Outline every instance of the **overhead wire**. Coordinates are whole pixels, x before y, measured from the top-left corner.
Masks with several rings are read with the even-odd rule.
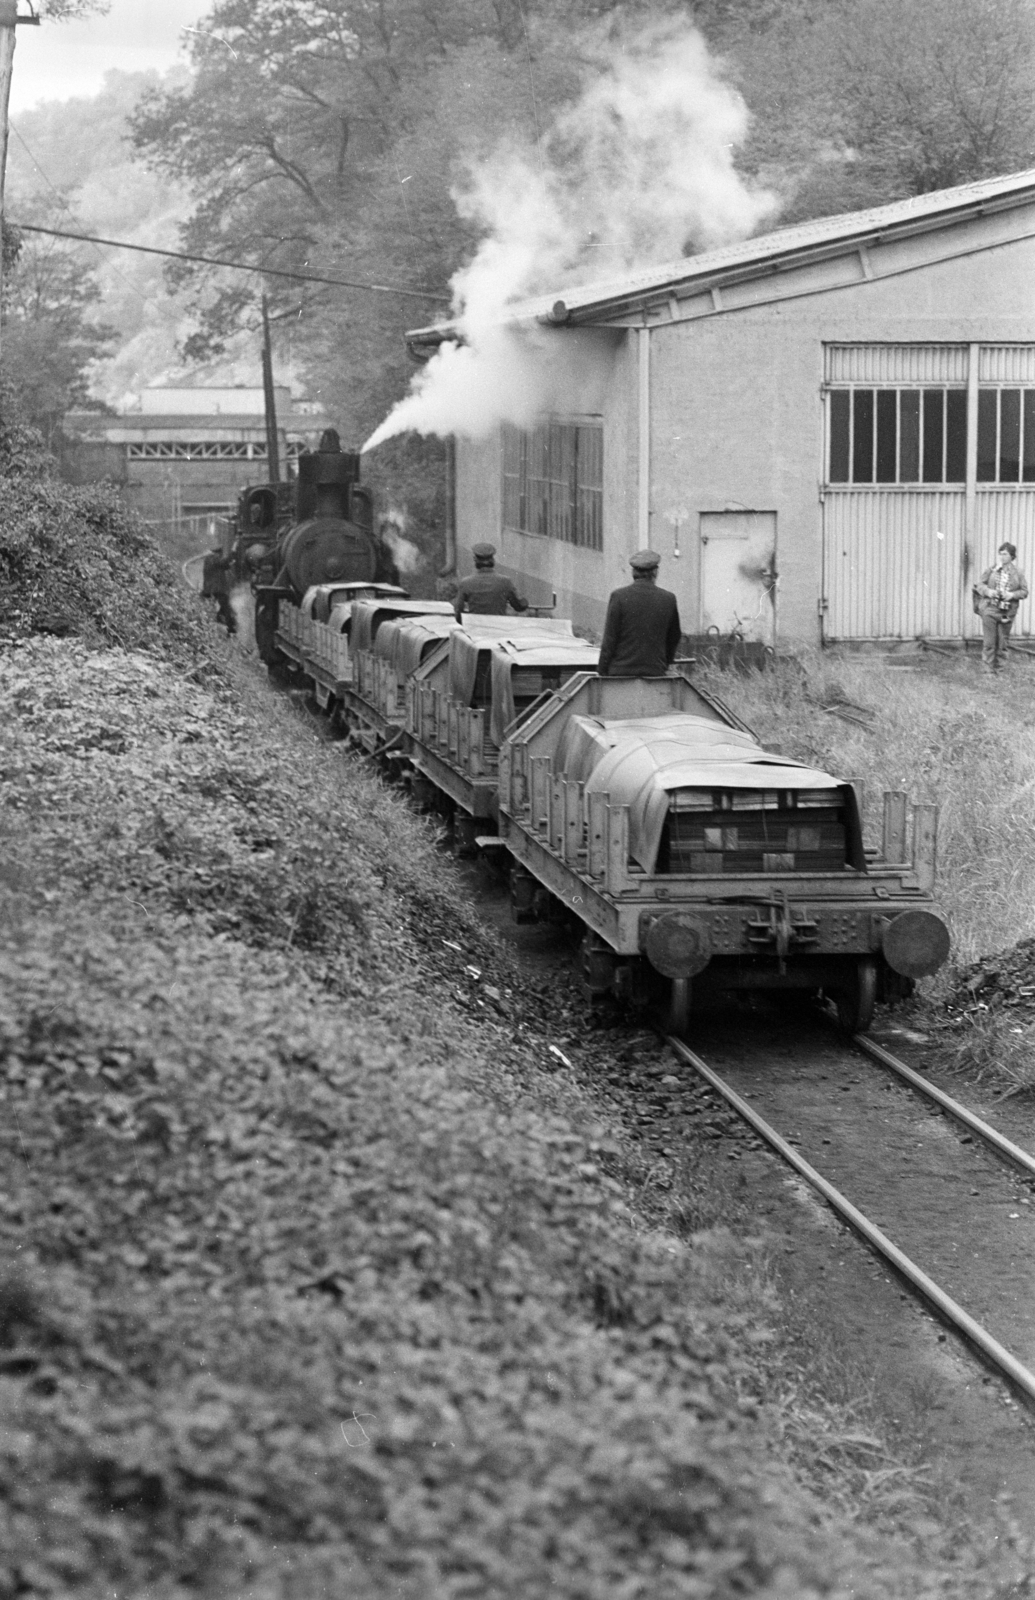
[[[64,211],[75,221],[75,214],[66,198],[51,179],[13,121],[8,124],[11,131],[22,147],[45,184],[49,188]],[[155,299],[145,293],[113,263],[111,270],[128,289],[144,304],[150,307],[164,320],[172,326],[178,326],[180,319],[172,314]],[[27,225],[12,224],[12,226],[19,226],[25,231],[30,231]]]
[[[449,304],[448,297],[430,294],[417,288],[371,283],[232,261],[194,253],[167,249],[19,222],[12,220],[11,225],[19,230],[181,260],[270,277],[368,292],[388,294]]]

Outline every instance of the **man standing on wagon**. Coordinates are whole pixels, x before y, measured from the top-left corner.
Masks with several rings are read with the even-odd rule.
[[[475,561],[475,573],[461,579],[454,602],[454,612],[459,622],[464,611],[486,615],[504,615],[509,604],[517,613],[528,610],[529,602],[518,594],[511,580],[495,571],[495,547],[487,542],[473,545],[472,553]]]
[[[633,677],[664,677],[676,655],[681,634],[676,595],[656,586],[660,557],[657,552],[647,549],[638,551],[630,560],[634,582],[612,592],[609,599],[598,669],[600,676]]]
[[[985,571],[975,587],[983,629],[982,665],[987,672],[996,672],[1006,666],[1009,634],[1021,600],[1027,597],[1029,591],[1025,578],[1016,564],[1016,547],[1007,541],[998,548],[996,564]]]

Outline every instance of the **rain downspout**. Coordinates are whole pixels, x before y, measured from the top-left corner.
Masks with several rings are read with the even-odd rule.
[[[440,577],[448,577],[456,572],[456,441],[454,435],[449,435],[445,441],[445,495],[444,518],[444,563],[440,573]]]
[[[637,491],[637,548],[644,549],[650,546],[650,505],[651,493],[650,476],[651,454],[650,403],[650,327],[642,326],[637,331],[638,379],[638,468]]]

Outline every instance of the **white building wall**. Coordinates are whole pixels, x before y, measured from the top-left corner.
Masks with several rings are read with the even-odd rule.
[[[772,304],[656,328],[652,333],[652,422],[651,541],[665,556],[673,547],[669,509],[684,502],[696,512],[743,508],[777,512],[778,580],[777,639],[819,642],[819,604],[824,594],[821,491],[824,479],[823,354],[824,343],[1007,343],[1035,341],[1035,242],[1023,240],[893,277]],[[687,631],[695,632],[699,601],[700,541],[693,529],[674,587]],[[994,559],[994,549],[975,548],[982,538],[975,528],[975,547],[970,553],[971,573]],[[1018,541],[1030,566],[1035,565],[1035,529]],[[672,577],[673,562],[665,561],[660,582]]]
[[[821,490],[824,478],[823,352],[825,343],[1035,343],[1035,239],[1035,216],[1029,208],[960,224],[866,252],[807,264],[722,290],[719,311],[710,296],[680,301],[675,321],[664,311],[651,324],[649,541],[664,557],[659,582],[677,593],[685,631],[696,632],[700,616],[700,514],[726,510],[776,512],[778,549],[777,642],[818,642],[824,585]],[[611,351],[609,377],[598,403],[605,421],[604,549],[602,555],[527,535],[502,535],[500,446],[458,442],[457,512],[461,570],[468,570],[470,544],[487,537],[501,547],[501,564],[538,604],[556,590],[558,611],[599,632],[609,590],[629,580],[628,557],[642,542],[637,523],[639,373],[636,328],[557,331],[573,340],[597,339]],[[1013,537],[1031,579],[1035,574],[1035,528],[1017,498],[1008,509]],[[986,519],[975,519],[971,569],[988,564]]]

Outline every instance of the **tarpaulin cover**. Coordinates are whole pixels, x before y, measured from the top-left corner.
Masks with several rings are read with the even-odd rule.
[[[662,718],[596,724],[605,733],[617,732],[616,740],[593,765],[585,782],[585,793],[609,793],[611,803],[629,805],[630,855],[648,873],[654,872],[671,791],[683,789],[778,790],[839,789],[854,813],[854,792],[836,778],[767,752],[750,736],[694,717],[675,714],[685,727],[681,738],[671,713]],[[592,729],[585,729],[582,738],[592,743]],[[589,725],[598,719],[581,718]]]
[[[314,609],[311,613],[316,621],[327,623],[333,609],[340,604],[347,604],[362,598],[379,598],[403,600],[408,598],[407,592],[398,586],[367,582],[352,581],[345,583],[332,583],[318,585],[307,591],[304,605],[314,596]]]
[[[497,746],[503,744],[504,732],[517,714],[515,691],[515,672],[521,669],[538,669],[540,673],[562,673],[564,681],[575,672],[595,671],[599,653],[598,648],[574,637],[545,640],[530,637],[517,641],[508,640],[497,644],[491,649],[491,738]]]
[[[758,743],[751,734],[710,718],[682,711],[675,711],[641,719],[607,719],[577,714],[568,719],[554,756],[553,771],[584,783],[596,765],[620,740],[635,736],[646,736],[657,742],[669,740],[684,748],[691,743],[696,747],[706,745],[713,750],[759,749]]]
[[[532,619],[464,614],[462,631],[453,635],[450,641],[450,654],[448,694],[462,704],[472,705],[478,674],[480,653],[485,652],[486,662],[492,645],[505,640],[514,643],[532,641],[544,646],[563,644],[564,639],[573,640],[570,623],[544,619]]]
[[[351,636],[351,647],[354,652],[369,650],[381,621],[400,616],[452,615],[452,605],[447,601],[392,600],[366,599],[354,602]]]
[[[351,601],[336,604],[330,614],[328,625],[333,632],[350,636],[353,612],[353,603]]]
[[[571,619],[471,613],[463,613],[463,624],[468,632],[477,637],[499,638],[504,637],[518,639],[530,633],[558,637],[574,637]]]
[[[391,619],[381,624],[375,638],[374,653],[389,659],[399,680],[409,676],[420,664],[427,650],[460,627],[451,614],[413,619]]]

